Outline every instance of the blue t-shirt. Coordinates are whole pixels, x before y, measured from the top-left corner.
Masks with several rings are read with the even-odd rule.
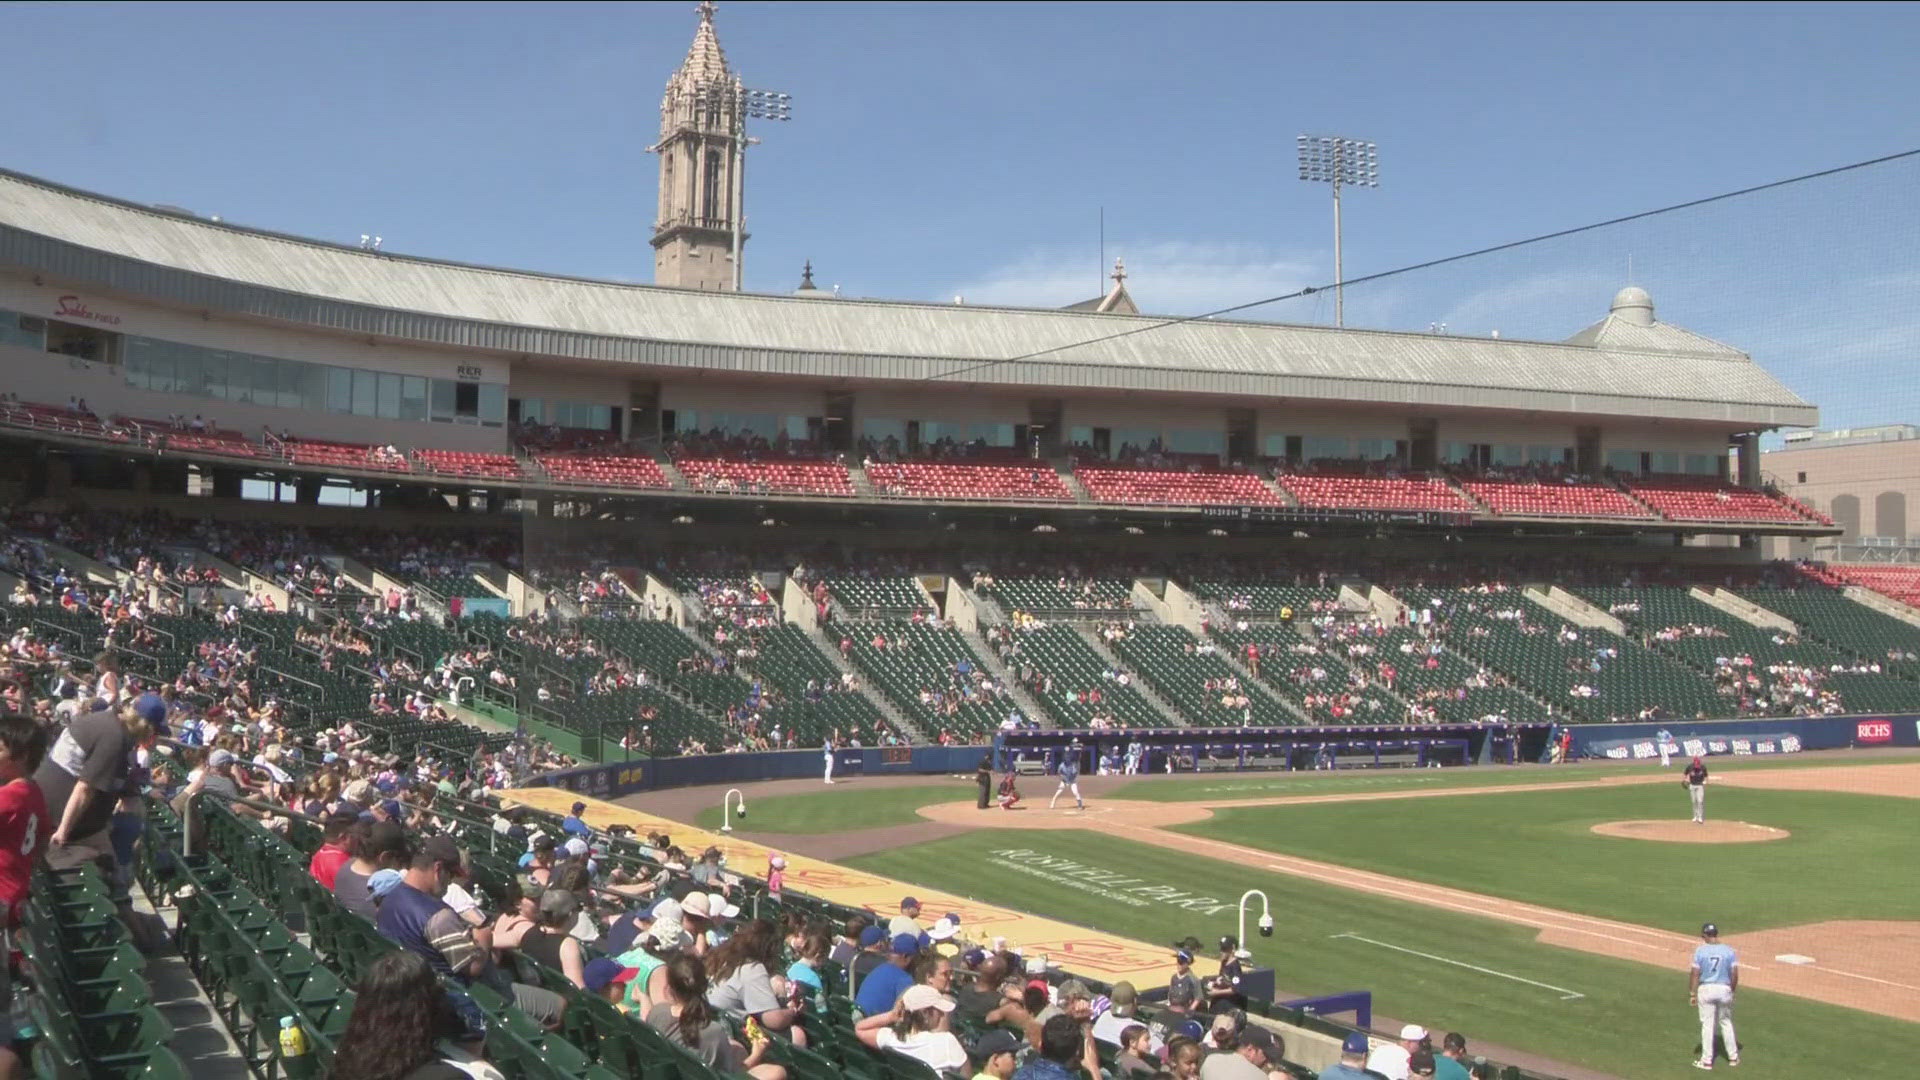
[[[1727,945],[1715,942],[1702,944],[1695,949],[1692,964],[1699,972],[1699,985],[1717,984],[1731,985],[1733,972],[1737,965],[1737,957],[1734,949]]]
[[[860,983],[856,998],[856,1004],[865,1016],[876,1016],[892,1010],[901,995],[913,985],[913,979],[907,970],[893,963],[887,963],[867,975]]]
[[[592,829],[580,818],[576,816],[569,816],[563,819],[561,826],[562,832],[569,835],[575,835],[586,837],[592,837]]]
[[[810,964],[800,960],[795,960],[785,974],[789,981],[803,984],[818,992],[824,989],[822,982],[818,974]]]

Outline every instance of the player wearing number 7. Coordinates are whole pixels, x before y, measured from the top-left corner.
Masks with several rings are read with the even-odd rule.
[[[50,839],[53,827],[42,792],[31,777],[45,756],[48,744],[45,730],[30,717],[0,714],[0,1028],[0,1045],[9,1045],[16,1033],[3,1021],[10,1011],[11,993],[5,957],[11,953],[11,935],[28,895],[32,865]]]
[[[1710,1071],[1714,1066],[1714,1033],[1717,1025],[1726,1050],[1730,1067],[1740,1065],[1740,1056],[1732,1016],[1733,1002],[1739,976],[1737,956],[1732,947],[1719,943],[1717,925],[1707,922],[1701,929],[1702,944],[1695,949],[1689,976],[1689,1002],[1697,1007],[1701,1033],[1700,1056],[1693,1063],[1696,1068]]]

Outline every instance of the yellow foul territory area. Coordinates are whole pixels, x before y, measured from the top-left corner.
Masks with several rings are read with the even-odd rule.
[[[787,859],[787,887],[840,904],[865,909],[886,920],[898,914],[901,899],[912,895],[921,902],[923,927],[949,913],[958,913],[962,937],[983,945],[1000,937],[1029,960],[1044,956],[1050,965],[1109,982],[1127,980],[1142,990],[1164,986],[1174,971],[1171,947],[1142,943],[858,871],[729,836],[707,832],[679,822],[554,787],[501,790],[500,798],[558,814],[567,814],[575,801],[587,804],[584,820],[596,829],[625,824],[640,833],[665,832],[690,854],[718,845],[733,870],[763,877],[770,855],[781,854]],[[1217,965],[1199,956],[1194,969],[1204,974],[1216,971]]]

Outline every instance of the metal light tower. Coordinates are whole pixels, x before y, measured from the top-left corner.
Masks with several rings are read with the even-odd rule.
[[[1335,255],[1336,326],[1344,326],[1341,206],[1341,186],[1378,187],[1377,153],[1375,144],[1345,137],[1299,135],[1297,139],[1299,162],[1299,178],[1304,181],[1330,183],[1333,195]]]
[[[782,121],[791,120],[791,96],[785,93],[750,89],[739,89],[737,105],[740,113],[740,125],[735,147],[732,173],[734,182],[732,247],[734,292],[741,292],[743,288],[742,250],[744,223],[744,152],[747,144],[759,142],[746,135],[746,119],[751,118]]]

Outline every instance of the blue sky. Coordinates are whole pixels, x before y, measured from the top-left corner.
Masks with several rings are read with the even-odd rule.
[[[811,258],[822,283],[856,296],[1056,305],[1093,295],[1102,285],[1096,221],[1104,205],[1108,256],[1125,255],[1135,296],[1148,311],[1192,313],[1331,279],[1328,194],[1295,180],[1294,135],[1324,130],[1378,142],[1383,186],[1347,200],[1346,265],[1349,277],[1920,145],[1920,15],[1905,7],[1683,5],[1381,6],[722,3],[718,27],[730,60],[750,85],[792,92],[796,119],[763,135],[749,162],[748,288],[784,292]],[[345,243],[380,232],[389,251],[598,277],[649,281],[659,93],[694,32],[692,2],[628,5],[0,5],[0,165],[80,187]],[[1916,296],[1920,164],[1909,164],[1349,290],[1349,324],[1560,338],[1598,317],[1632,265],[1667,319],[1747,348],[1838,423],[1920,419]],[[1330,322],[1330,298],[1262,308],[1254,318]]]

